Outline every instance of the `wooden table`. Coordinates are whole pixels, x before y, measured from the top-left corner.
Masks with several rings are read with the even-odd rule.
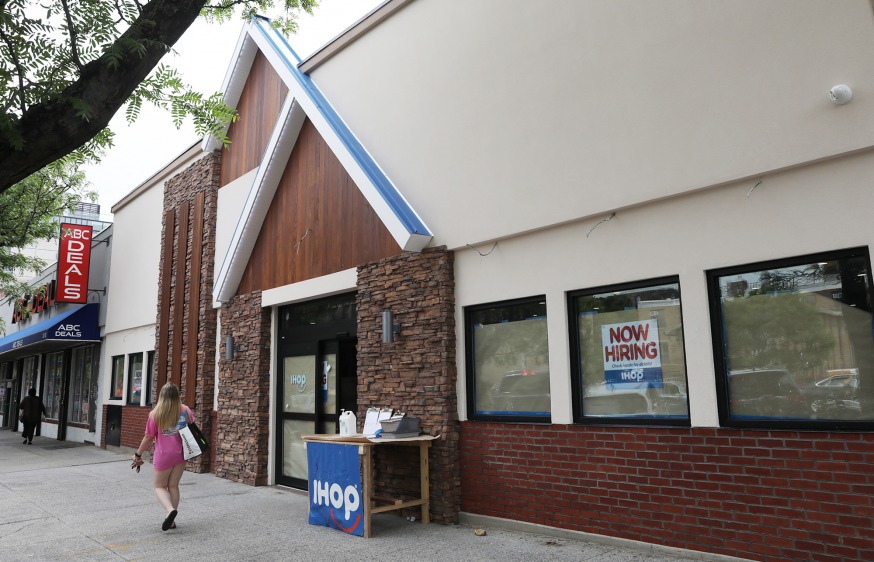
[[[303,442],[318,442],[357,446],[362,468],[362,498],[364,513],[364,538],[371,537],[371,518],[373,514],[403,509],[410,507],[421,506],[421,522],[426,525],[430,522],[429,471],[428,451],[435,436],[426,435],[402,439],[367,438],[362,435],[348,436],[317,434],[319,435],[302,435]],[[418,446],[420,461],[420,498],[405,501],[400,499],[373,496],[373,447],[386,445],[403,446]]]

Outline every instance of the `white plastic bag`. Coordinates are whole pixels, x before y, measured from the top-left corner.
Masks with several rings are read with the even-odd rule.
[[[200,446],[188,426],[187,425],[178,431],[182,439],[183,451],[183,456],[185,460],[193,458],[202,454]]]

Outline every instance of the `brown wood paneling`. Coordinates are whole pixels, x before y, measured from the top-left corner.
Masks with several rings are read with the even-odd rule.
[[[158,334],[157,366],[155,398],[160,388],[168,381],[168,368],[169,330],[172,274],[173,248],[173,237],[175,226],[175,211],[169,210],[164,213],[164,229],[162,245],[162,273],[160,283],[160,291],[161,297],[160,304]]]
[[[188,320],[186,354],[186,372],[183,397],[190,407],[195,408],[197,364],[196,358],[199,341],[199,319],[201,288],[201,274],[203,243],[203,222],[205,198],[204,192],[199,192],[195,198],[193,214],[189,289],[187,309],[188,313]]]
[[[333,273],[398,254],[402,251],[381,221],[310,121],[306,119],[280,182],[241,281],[238,294],[277,287]]]
[[[182,201],[177,209],[178,221],[178,227],[176,232],[175,279],[173,310],[173,340],[171,348],[172,360],[169,378],[177,387],[181,387],[181,371],[183,336],[183,323],[185,308],[184,300],[189,226],[189,201]]]
[[[285,85],[264,56],[259,50],[256,56],[237,105],[239,119],[230,125],[227,133],[232,145],[222,151],[220,178],[220,186],[226,185],[253,169],[259,164],[277,119],[280,110],[288,91]]]

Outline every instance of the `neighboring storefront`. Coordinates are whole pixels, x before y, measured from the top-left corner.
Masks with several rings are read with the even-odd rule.
[[[36,434],[59,440],[94,443],[99,423],[99,377],[103,319],[105,311],[109,248],[112,238],[112,226],[102,221],[66,217],[61,229],[65,232],[60,241],[60,262],[50,267],[31,283],[35,293],[8,309],[7,334],[0,341],[0,386],[5,389],[0,400],[3,411],[4,426],[14,431],[20,431],[18,405],[33,387],[47,409],[44,420]]]

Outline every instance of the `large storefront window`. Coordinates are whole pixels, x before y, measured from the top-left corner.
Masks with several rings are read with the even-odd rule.
[[[123,399],[124,377],[124,356],[113,356],[112,361],[111,382],[109,399]]]
[[[492,419],[548,421],[551,414],[546,307],[545,296],[528,299],[465,308],[467,351],[468,408],[471,419]]]
[[[63,369],[64,365],[63,358],[64,354],[61,352],[47,355],[46,360],[46,377],[45,386],[43,394],[43,400],[46,410],[46,418],[58,420],[63,389]]]
[[[87,424],[92,428],[94,419],[93,386],[96,380],[95,346],[75,348],[72,353],[72,373],[70,395],[70,406],[69,423]]]
[[[714,332],[717,380],[721,422],[726,425],[747,426],[849,428],[874,423],[874,343],[870,293],[871,273],[867,249],[856,249],[712,271],[708,275]]]
[[[571,337],[573,403],[576,422],[591,422],[652,423],[678,425],[689,425],[684,341],[679,281],[675,278],[661,279],[570,293],[568,297],[569,322]]]
[[[37,385],[38,379],[37,373],[38,363],[38,356],[28,356],[21,360],[22,378],[21,399],[28,395],[29,389],[34,388],[39,394],[39,389]]]
[[[143,353],[129,355],[129,374],[128,397],[127,403],[133,405],[140,405],[143,389]]]

